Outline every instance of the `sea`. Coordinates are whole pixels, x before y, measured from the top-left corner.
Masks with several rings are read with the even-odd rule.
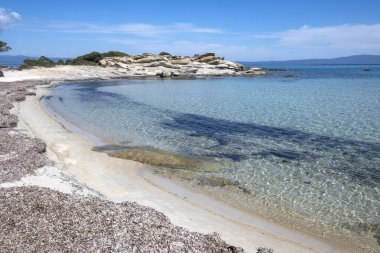
[[[42,103],[61,118],[85,132],[97,137],[93,144],[101,151],[117,152],[117,157],[124,157],[157,166],[156,172],[165,176],[169,174],[192,183],[214,197],[246,212],[260,215],[270,220],[346,245],[352,244],[364,252],[380,252],[380,65],[311,65],[307,66],[280,66],[287,71],[268,71],[272,75],[260,77],[235,77],[203,78],[188,80],[166,79],[133,79],[63,83],[53,87],[50,95],[44,98]]]

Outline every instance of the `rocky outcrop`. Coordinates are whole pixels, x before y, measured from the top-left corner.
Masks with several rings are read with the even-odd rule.
[[[206,53],[201,55],[187,56],[172,56],[170,53],[162,52],[157,55],[150,54],[134,55],[118,57],[108,57],[99,61],[100,65],[106,67],[115,67],[129,70],[131,76],[149,76],[172,77],[214,76],[253,76],[264,75],[266,74],[263,68],[247,68],[240,64],[239,63],[226,60],[222,57],[218,57],[213,53]]]

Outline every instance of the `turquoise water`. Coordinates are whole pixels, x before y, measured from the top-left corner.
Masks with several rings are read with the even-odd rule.
[[[67,120],[100,137],[107,142],[136,147],[152,147],[196,159],[208,159],[219,165],[222,170],[195,172],[203,176],[215,176],[233,181],[246,190],[242,193],[224,190],[220,197],[235,205],[296,227],[339,240],[346,240],[349,236],[355,240],[354,244],[370,247],[375,252],[380,236],[380,66],[370,66],[371,72],[362,72],[363,66],[293,66],[285,73],[275,74],[291,74],[297,77],[278,76],[255,78],[233,78],[190,80],[124,80],[65,84],[56,86],[50,96],[45,98],[45,104]]]

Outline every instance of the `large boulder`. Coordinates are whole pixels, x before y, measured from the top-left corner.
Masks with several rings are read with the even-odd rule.
[[[170,62],[163,61],[159,61],[157,62],[153,62],[149,64],[143,66],[146,67],[162,67],[169,68],[178,69],[182,68],[180,66],[176,66],[169,63]]]
[[[201,55],[200,55],[196,57],[198,59],[211,56],[215,57],[215,53],[206,53]]]
[[[213,56],[209,55],[211,56],[200,57],[196,59],[200,62],[204,62],[207,63],[215,60],[215,56]]]
[[[150,63],[158,61],[162,61],[166,59],[164,57],[154,56],[148,56],[143,58],[135,60],[134,59],[134,63]]]
[[[171,63],[175,65],[186,65],[190,63],[191,62],[189,58],[184,58],[180,59],[172,60]]]
[[[124,68],[128,68],[128,65],[124,63],[120,62],[116,62],[115,65],[117,67]]]
[[[208,62],[208,64],[213,65],[218,65],[223,63],[223,61],[219,60],[215,60]]]
[[[200,69],[192,67],[188,68],[189,67],[184,67],[180,69],[180,72],[183,73],[189,74],[193,74],[198,73],[196,72]]]
[[[99,61],[99,64],[103,66],[107,66],[108,64],[108,60],[104,59],[103,59]]]
[[[226,64],[218,64],[220,65],[216,65],[215,68],[220,69],[224,69],[231,68]]]

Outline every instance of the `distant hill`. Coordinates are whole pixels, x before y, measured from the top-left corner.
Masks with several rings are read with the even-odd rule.
[[[40,57],[32,57],[21,55],[15,55],[17,56],[9,55],[0,55],[0,66],[19,66],[22,64],[23,64],[24,59],[28,59],[26,58],[32,59],[36,59]],[[52,60],[55,61],[61,60],[60,59],[66,60],[69,58],[52,58],[48,57]]]
[[[380,55],[354,55],[352,56],[343,57],[328,59],[312,59],[298,60],[276,61],[270,61],[248,62],[240,62],[246,65],[255,65],[259,66],[266,65],[319,65],[371,65],[380,64]]]

